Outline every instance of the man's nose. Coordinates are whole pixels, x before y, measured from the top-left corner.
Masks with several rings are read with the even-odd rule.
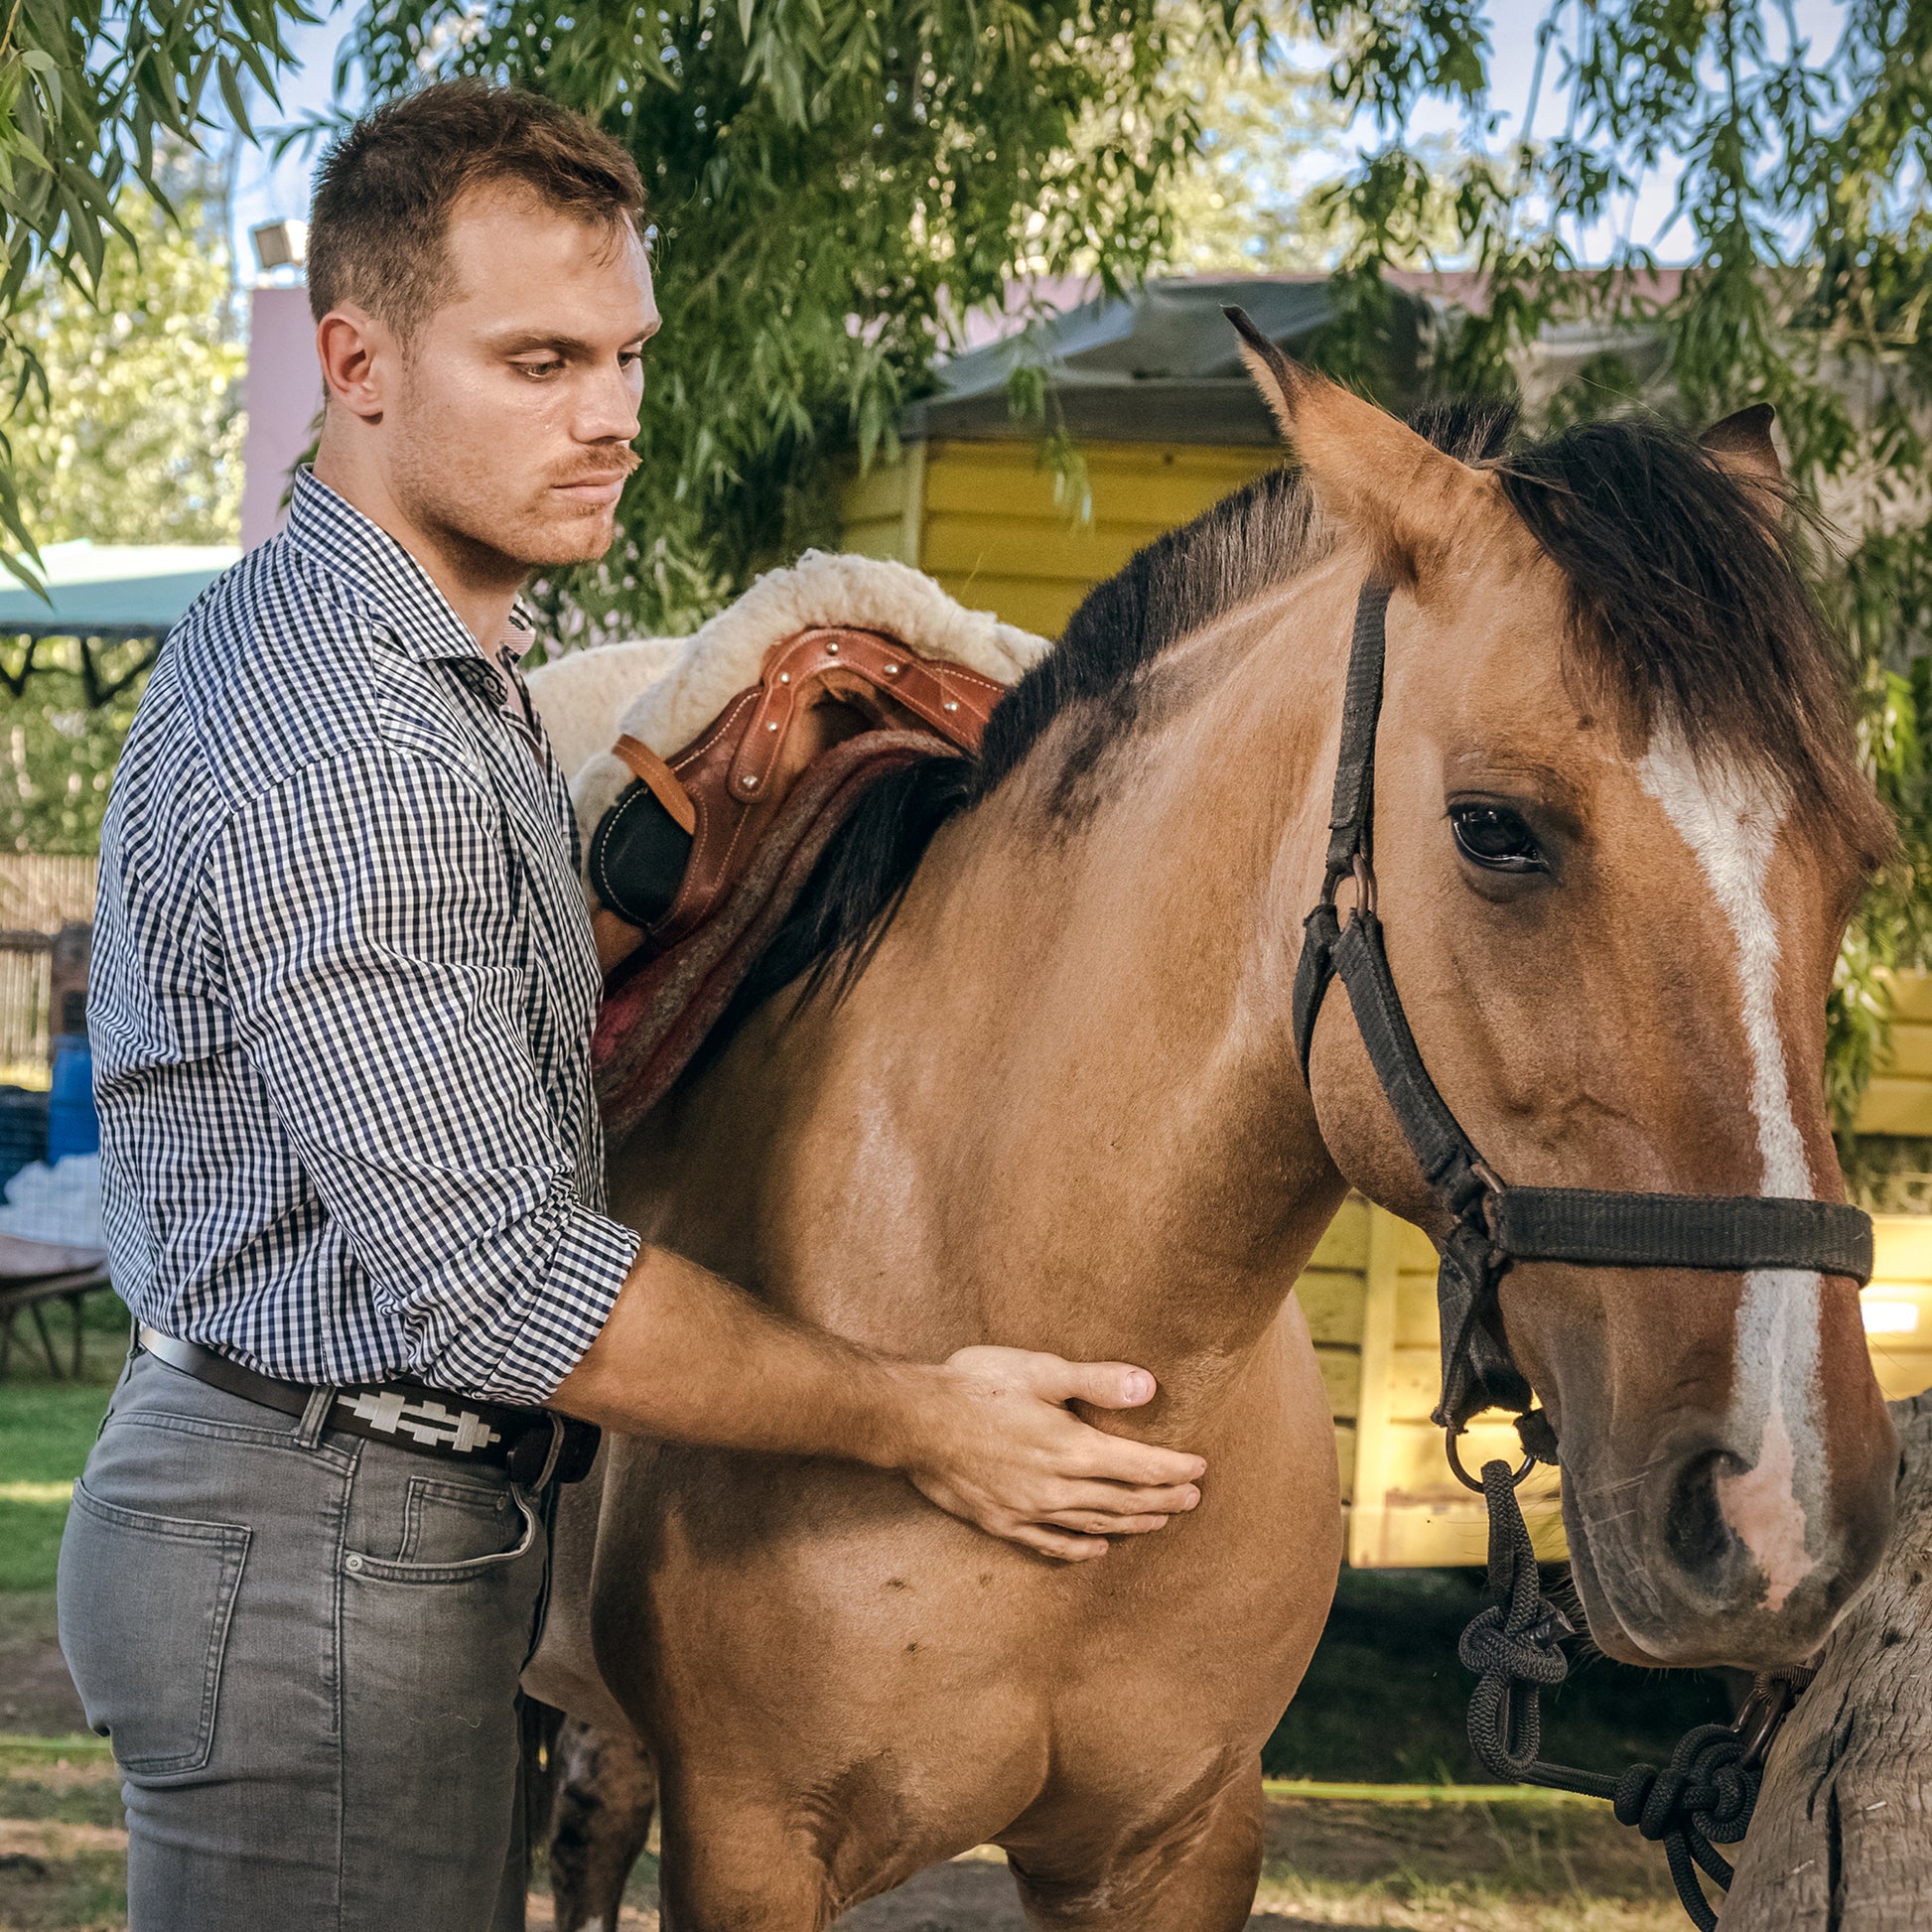
[[[638,396],[635,380],[620,367],[600,371],[581,394],[575,429],[576,439],[585,443],[629,442],[637,435],[640,425]]]

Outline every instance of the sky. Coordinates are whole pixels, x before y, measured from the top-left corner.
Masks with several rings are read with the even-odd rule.
[[[294,149],[277,164],[266,146],[241,145],[232,208],[232,246],[245,284],[259,279],[248,233],[258,225],[291,218],[306,218],[315,154]],[[313,9],[322,16],[314,25],[294,28],[288,37],[300,66],[284,74],[280,89],[280,111],[262,100],[259,87],[250,86],[249,114],[257,121],[257,132],[326,111],[336,104],[333,83],[338,49],[357,9],[324,4]]]
[[[248,233],[258,224],[306,215],[314,155],[295,150],[277,164],[266,151],[243,147],[233,203],[233,240],[244,283],[258,279]],[[1546,11],[1545,0],[1491,0],[1491,108],[1502,117],[1492,139],[1500,144],[1516,139],[1529,99],[1535,62],[1535,33]],[[324,6],[317,24],[294,30],[290,39],[301,66],[283,81],[281,116],[265,106],[262,122],[293,121],[334,105],[333,78],[338,50],[355,13],[354,6]],[[1668,225],[1680,171],[1668,158],[1646,183],[1633,208],[1618,211],[1632,239],[1650,245],[1664,262],[1683,260],[1689,240]],[[1824,50],[1836,40],[1843,0],[1794,0],[1798,30]],[[1412,118],[1410,134],[1464,134],[1462,119],[1445,103],[1425,103]],[[1556,85],[1561,70],[1557,49],[1551,49],[1535,133],[1555,132]],[[1600,233],[1583,238],[1588,255],[1599,258],[1609,235]],[[1375,131],[1364,119],[1351,133],[1363,145],[1372,143]]]

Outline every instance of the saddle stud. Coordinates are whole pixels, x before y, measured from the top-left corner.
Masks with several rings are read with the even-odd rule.
[[[838,654],[840,647],[838,640],[832,640],[827,643],[826,648],[829,654]]]
[[[897,676],[900,666],[895,662],[887,662],[883,667],[884,674],[890,676]]]
[[[776,721],[768,721],[765,727],[768,733],[776,733],[779,728]]]
[[[955,712],[959,709],[958,702],[953,700],[944,700],[942,708],[948,712]]]
[[[741,781],[744,788],[752,791],[758,787],[759,779],[756,774],[746,774]]]
[[[788,685],[791,680],[788,672],[780,672],[778,680],[780,684]]]

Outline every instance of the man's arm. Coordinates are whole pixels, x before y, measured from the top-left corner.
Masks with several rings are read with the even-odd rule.
[[[601,1329],[639,1245],[636,1234],[585,1205],[531,1035],[518,905],[499,805],[472,777],[419,751],[379,741],[353,744],[242,805],[210,843],[203,892],[236,1042],[263,1088],[332,1223],[364,1273],[374,1306],[407,1352],[399,1367],[434,1386],[515,1402],[540,1403]],[[318,1360],[311,1380],[342,1372]]]
[[[1194,1505],[1205,1464],[1199,1457],[1104,1434],[1079,1421],[1064,1405],[1072,1398],[1112,1410],[1140,1406],[1156,1388],[1146,1371],[1120,1364],[1074,1364],[1052,1356],[995,1347],[968,1348],[936,1367],[886,1357],[780,1315],[708,1271],[664,1250],[645,1248],[638,1255],[601,1334],[550,1398],[554,1407],[624,1432],[745,1449],[842,1457],[904,1471],[932,1502],[983,1530],[1059,1559],[1077,1560],[1105,1554],[1108,1535],[1148,1532]]]

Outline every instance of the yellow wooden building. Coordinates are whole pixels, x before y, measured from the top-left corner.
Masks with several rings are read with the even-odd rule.
[[[1087,590],[1148,544],[1283,459],[1273,426],[1240,367],[1219,305],[1237,300],[1291,349],[1325,317],[1325,290],[1312,280],[1155,285],[1133,303],[1091,304],[1060,327],[1049,407],[1080,443],[1092,512],[1078,521],[1037,457],[1038,439],[1011,421],[1004,394],[1011,353],[996,346],[960,359],[939,396],[908,413],[899,460],[846,475],[840,508],[845,547],[914,564],[962,601],[1046,636],[1056,635]],[[1317,1346],[1335,1424],[1350,1563],[1364,1568],[1481,1564],[1486,1535],[1481,1500],[1455,1484],[1429,1417],[1440,1377],[1434,1251],[1419,1230],[1357,1198],[1340,1210],[1298,1286]],[[1863,1296],[1871,1353],[1888,1399],[1932,1387],[1932,1216],[1877,1216],[1876,1276]],[[1896,983],[1892,1060],[1872,1083],[1859,1122],[1862,1133],[1932,1137],[1932,976],[1907,975]],[[1546,1556],[1563,1553],[1553,1480],[1540,1471],[1525,1490],[1526,1514]],[[1514,1433],[1504,1423],[1472,1430],[1468,1463],[1514,1449]]]
[[[1093,444],[1081,448],[1091,493],[1091,520],[1076,524],[1055,496],[1054,478],[1038,466],[1035,442],[1008,439],[907,443],[901,461],[849,480],[841,500],[844,547],[916,565],[967,607],[993,610],[1005,620],[1044,636],[1056,636],[1088,589],[1123,566],[1139,548],[1201,511],[1282,459],[1278,449],[1235,446]]]

